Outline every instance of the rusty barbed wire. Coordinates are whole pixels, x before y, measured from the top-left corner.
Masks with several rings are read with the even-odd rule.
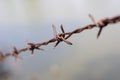
[[[98,39],[101,33],[103,28],[107,26],[109,24],[113,24],[119,22],[120,22],[120,15],[110,18],[106,18],[102,19],[97,22],[96,22],[94,18],[90,13],[89,15],[90,18],[93,22],[93,24],[86,25],[85,27],[76,29],[70,32],[65,32],[65,31],[62,24],[60,26],[62,33],[58,34],[57,33],[55,25],[53,23],[52,25],[54,36],[55,37],[47,41],[38,43],[33,43],[27,42],[27,44],[26,48],[18,49],[14,46],[12,51],[7,53],[3,53],[0,49],[0,61],[4,62],[4,61],[7,57],[12,56],[16,59],[15,60],[16,62],[18,58],[21,59],[21,57],[17,56],[22,52],[24,52],[29,50],[30,51],[31,51],[32,56],[34,53],[34,51],[35,49],[40,50],[44,50],[44,49],[40,47],[44,45],[44,46],[54,42],[56,42],[54,46],[54,49],[60,42],[64,42],[69,45],[72,45],[72,43],[66,40],[69,38],[74,34],[80,33],[81,32],[85,30],[89,30],[95,27],[98,27],[99,29],[98,34],[97,32],[97,37]]]

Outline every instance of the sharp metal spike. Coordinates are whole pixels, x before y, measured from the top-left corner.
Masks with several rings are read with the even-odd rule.
[[[60,25],[62,33],[65,33],[62,23],[61,26]],[[64,38],[65,36],[66,35],[61,36]]]
[[[101,33],[103,28],[101,26],[97,35],[97,39],[98,39]]]
[[[31,54],[34,54],[34,50],[35,49],[31,50]]]
[[[17,54],[17,49],[14,45],[13,47],[13,52],[16,52]]]
[[[64,29],[62,23],[60,27],[62,32],[65,33]]]
[[[58,39],[56,38],[60,38],[57,34],[56,28],[55,25],[52,24],[52,26],[55,38]],[[54,49],[60,42],[61,41],[56,41],[58,42],[54,45]]]
[[[61,37],[63,41],[69,45],[71,45],[73,44],[65,39],[66,38]]]
[[[53,31],[54,33],[54,37],[58,36],[57,35],[57,33],[56,28],[54,24],[52,24]]]
[[[58,40],[54,46],[54,48],[61,42],[59,41]]]
[[[93,22],[94,23],[96,24],[96,22],[94,18],[91,14],[88,14],[88,15]]]
[[[35,56],[34,55],[34,50],[31,50],[30,58],[31,57]]]
[[[98,23],[97,24],[94,18],[90,13],[89,16],[94,23],[96,24],[96,26],[100,28],[98,34],[97,35],[97,39],[98,39],[100,35],[103,28],[104,27],[100,27]]]
[[[99,26],[96,21],[94,17],[90,14],[88,15],[93,22],[95,24],[96,24],[97,27],[99,27]]]

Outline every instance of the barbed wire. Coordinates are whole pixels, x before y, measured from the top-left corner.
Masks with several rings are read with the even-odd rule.
[[[56,42],[54,46],[54,49],[60,42],[64,42],[69,45],[72,45],[72,43],[66,39],[70,38],[73,34],[75,34],[79,33],[85,30],[89,30],[95,27],[98,27],[99,29],[97,36],[98,39],[101,33],[103,28],[107,26],[109,24],[114,24],[118,22],[120,22],[120,15],[110,18],[106,18],[102,19],[97,22],[96,22],[94,18],[90,13],[89,16],[90,18],[93,22],[93,24],[89,24],[82,28],[79,28],[74,30],[70,32],[65,32],[65,31],[62,24],[60,26],[62,32],[59,34],[57,34],[56,28],[54,24],[52,24],[52,26],[54,34],[54,38],[51,39],[47,41],[38,43],[32,43],[27,41],[27,45],[26,47],[21,49],[17,49],[15,46],[13,47],[11,52],[5,53],[3,53],[0,49],[0,61],[4,62],[4,61],[7,57],[12,56],[16,59],[13,60],[17,61],[18,57],[20,59],[22,58],[18,56],[21,52],[24,52],[29,50],[30,51],[31,51],[32,56],[34,53],[35,48],[37,50],[44,50],[44,49],[40,47],[44,45],[44,46],[54,42]]]

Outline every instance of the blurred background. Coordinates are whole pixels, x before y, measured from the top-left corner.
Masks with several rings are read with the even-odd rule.
[[[32,57],[30,57],[30,53],[29,51],[21,53],[20,55],[24,60],[18,60],[16,64],[14,64],[14,59],[11,57],[7,58],[6,62],[4,64],[0,63],[1,66],[0,71],[1,73],[7,71],[11,74],[9,80],[119,80],[120,78],[119,73],[120,75],[120,43],[119,45],[120,37],[119,33],[120,31],[120,23],[118,23],[113,25],[109,25],[103,29],[103,31],[99,39],[96,39],[96,36],[99,29],[95,28],[91,30],[87,30],[79,34],[73,35],[71,38],[67,39],[73,43],[72,47],[64,43],[60,43],[54,50],[53,47],[54,43],[42,47],[46,50],[44,51],[35,51],[35,55]],[[41,42],[46,41],[54,37],[51,25],[56,24],[57,32],[60,33],[60,24],[63,24],[64,28],[66,32],[71,31],[77,28],[84,27],[85,25],[93,23],[88,16],[89,13],[93,15],[97,21],[103,18],[108,17],[113,17],[120,14],[120,0],[0,0],[0,48],[4,53],[12,50],[12,46],[16,46],[18,49],[26,47],[26,43],[25,42],[27,38],[31,42]]]

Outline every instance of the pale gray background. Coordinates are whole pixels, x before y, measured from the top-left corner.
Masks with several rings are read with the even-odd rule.
[[[23,80],[23,79],[27,80],[31,77],[37,77],[41,80],[119,80],[120,78],[120,41],[120,23],[115,24],[107,26],[108,27],[104,28],[102,33],[99,39],[96,39],[96,37],[98,30],[97,28],[87,31],[87,30],[83,32],[80,34],[74,35],[69,39],[73,44],[73,46],[69,46],[64,43],[59,44],[56,49],[52,49],[54,44],[51,44],[47,46],[43,46],[44,49],[45,47],[45,51],[35,51],[35,54],[33,58],[30,58],[30,52],[28,51],[24,53],[20,53],[22,54],[20,56],[24,58],[24,60],[19,60],[16,66],[13,62],[13,58],[8,58],[5,65],[9,66],[10,70],[14,73],[16,73],[13,78],[17,77],[17,79]],[[51,25],[55,24],[57,28],[57,30],[60,34],[59,24],[63,24],[66,31],[71,31],[77,28],[82,27],[83,27],[88,24],[92,23],[93,22],[89,19],[88,14],[91,13],[95,18],[97,20],[101,19],[105,17],[112,17],[120,14],[120,0],[0,0],[0,47],[4,52],[8,52],[11,50],[11,46],[15,45],[18,48],[22,48],[26,46],[25,44],[25,40],[28,39],[32,42],[41,42],[46,41],[52,38],[53,38],[53,33]]]

